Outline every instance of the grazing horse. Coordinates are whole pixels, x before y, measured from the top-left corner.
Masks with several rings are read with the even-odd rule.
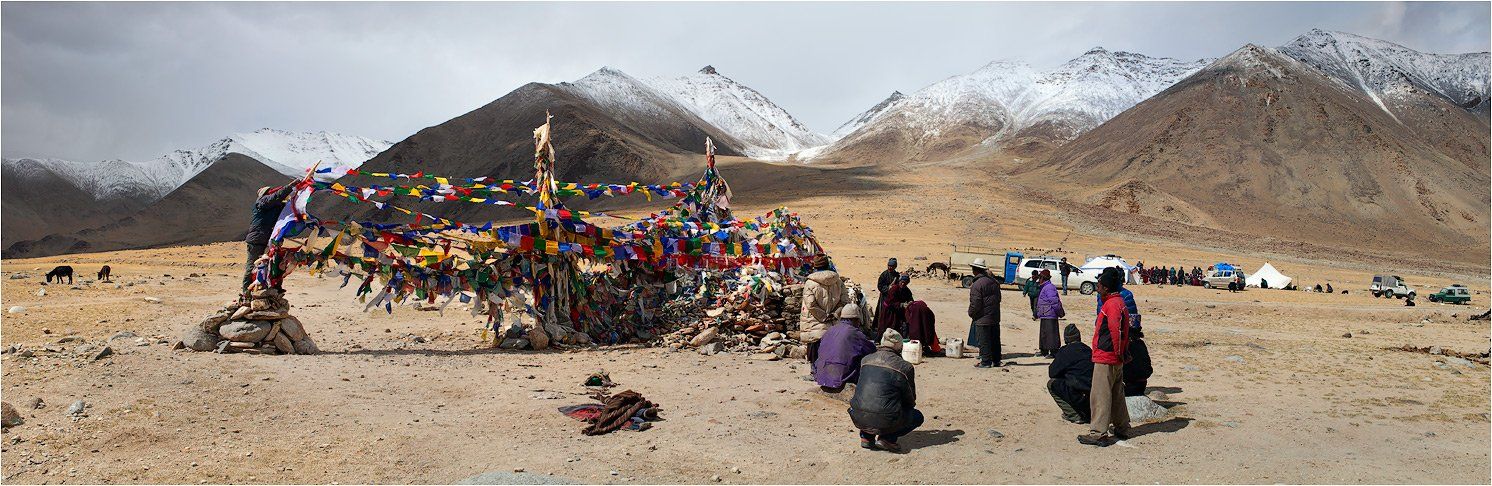
[[[938,272],[941,272],[944,278],[948,277],[950,269],[946,263],[940,262],[933,262],[927,266],[926,273],[930,276],[934,275]]]
[[[98,280],[104,282],[109,282],[111,275],[111,267],[108,265],[103,265],[98,274]]]
[[[53,277],[56,277],[58,284],[62,282],[63,277],[67,278],[69,284],[73,284],[73,267],[64,265],[55,267],[52,271],[45,275],[48,283],[52,282]]]

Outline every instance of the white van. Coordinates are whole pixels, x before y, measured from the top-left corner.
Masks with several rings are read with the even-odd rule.
[[[1048,256],[1026,257],[1019,266],[1017,274],[1017,284],[1022,285],[1036,273],[1043,269],[1049,270],[1052,275],[1052,284],[1062,290],[1062,281],[1059,269],[1061,258]],[[1090,270],[1085,270],[1081,273],[1071,273],[1068,278],[1068,289],[1077,289],[1083,294],[1091,294],[1096,291],[1096,284],[1098,273]],[[1075,268],[1080,266],[1067,262]]]

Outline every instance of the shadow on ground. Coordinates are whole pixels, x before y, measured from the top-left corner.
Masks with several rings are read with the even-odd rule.
[[[957,442],[960,436],[966,433],[962,430],[955,429],[953,430],[916,430],[898,440],[899,445],[901,445],[908,451],[921,448],[947,444]]]

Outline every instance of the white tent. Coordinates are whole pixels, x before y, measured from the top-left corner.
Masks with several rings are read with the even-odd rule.
[[[1248,275],[1245,280],[1248,287],[1259,287],[1262,281],[1268,283],[1269,288],[1276,289],[1280,289],[1289,285],[1293,279],[1281,273],[1270,264],[1266,263],[1258,270]]]
[[[1092,272],[1095,277],[1105,268],[1109,268],[1117,266],[1124,268],[1126,275],[1126,282],[1131,284],[1136,283],[1135,266],[1128,263],[1120,257],[1113,255],[1105,255],[1088,259],[1080,268],[1085,273]]]

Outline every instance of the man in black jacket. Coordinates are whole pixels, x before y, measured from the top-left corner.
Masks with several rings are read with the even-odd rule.
[[[901,358],[902,336],[894,330],[887,330],[876,351],[862,359],[856,388],[848,412],[853,423],[859,431],[861,448],[901,452],[898,439],[920,426],[924,420],[923,414],[915,408],[916,402],[915,376],[913,366]]]
[[[288,184],[275,190],[267,186],[259,189],[257,198],[252,210],[251,224],[245,238],[248,252],[243,278],[242,287],[245,291],[253,280],[254,263],[265,251],[271,234],[280,214],[294,188],[294,184]]]
[[[1130,332],[1131,338],[1129,346],[1126,351],[1128,359],[1123,366],[1123,378],[1126,396],[1137,396],[1144,395],[1148,379],[1152,375],[1153,370],[1148,348],[1143,340],[1143,333],[1141,327],[1132,327]]]
[[[981,368],[1001,367],[1000,338],[1000,282],[988,273],[986,261],[982,258],[975,258],[970,265],[976,278],[970,288],[970,301],[968,314],[971,319],[979,351],[979,361],[974,367]]]
[[[1074,324],[1068,324],[1064,330],[1064,345],[1057,350],[1054,360],[1049,365],[1049,380],[1047,386],[1049,392],[1063,413],[1063,419],[1080,424],[1087,423],[1090,418],[1089,395],[1091,388],[1093,368],[1091,347],[1082,342],[1080,330]]]
[[[1059,270],[1061,277],[1061,288],[1063,295],[1068,295],[1068,280],[1070,274],[1075,273],[1081,274],[1082,270],[1079,268],[1068,263],[1066,257],[1061,257],[1059,264]]]
[[[882,272],[878,279],[877,287],[880,294],[886,293],[888,289],[901,276],[897,270],[898,264],[896,258],[889,258],[887,265],[887,269]]]

